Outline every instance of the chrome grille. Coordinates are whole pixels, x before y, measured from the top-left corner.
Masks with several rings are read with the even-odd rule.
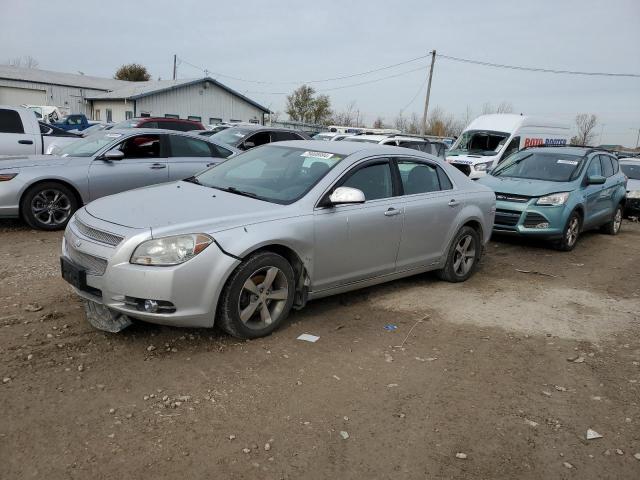
[[[100,230],[96,229],[85,224],[78,219],[74,219],[74,225],[79,232],[86,237],[101,243],[106,244],[112,246],[117,246],[123,239],[123,237],[107,232]]]
[[[86,270],[87,274],[99,276],[103,275],[107,266],[107,260],[102,258],[91,255],[77,250],[74,246],[75,239],[79,238],[67,230],[65,237],[65,251],[66,255],[72,262]]]

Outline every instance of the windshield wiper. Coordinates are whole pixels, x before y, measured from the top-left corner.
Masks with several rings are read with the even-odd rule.
[[[533,154],[534,153],[530,153],[530,154],[518,159],[511,162],[498,167],[492,172],[490,173],[494,176],[498,176],[500,172],[501,172],[507,168],[516,165],[520,163],[524,160],[532,156]]]
[[[183,181],[193,183],[198,185],[202,185],[202,183],[194,176],[193,176],[183,179]]]
[[[242,190],[236,188],[231,186],[227,186],[229,187],[213,187],[226,192],[233,193],[238,195],[245,196],[252,198],[259,198],[259,196],[255,193]]]

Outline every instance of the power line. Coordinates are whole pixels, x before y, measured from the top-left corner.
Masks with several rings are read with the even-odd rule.
[[[215,72],[205,68],[203,68],[180,58],[181,62],[211,75],[227,78],[242,82],[267,85],[281,85],[300,84],[321,83],[342,80],[370,74],[394,68],[403,65],[427,58],[428,54],[422,56],[413,58],[408,60],[393,64],[387,65],[366,71],[357,73],[322,79],[310,80],[278,81],[251,80]]]
[[[437,54],[437,57],[454,61],[491,67],[525,71],[559,74],[579,75],[588,76],[624,77],[635,78],[640,78],[640,74],[624,73],[593,72],[577,71],[532,67],[518,66],[494,63],[457,57],[441,54]]]
[[[401,114],[406,110],[413,104],[420,94],[424,88],[428,80],[428,77],[425,77],[418,90],[414,96],[412,98],[400,111]]]

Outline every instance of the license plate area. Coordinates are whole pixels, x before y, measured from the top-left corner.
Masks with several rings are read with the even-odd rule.
[[[87,285],[86,278],[86,270],[78,266],[66,258],[64,257],[60,257],[61,269],[61,274],[63,279],[76,288],[80,290],[97,296],[101,296],[101,292],[100,290]]]

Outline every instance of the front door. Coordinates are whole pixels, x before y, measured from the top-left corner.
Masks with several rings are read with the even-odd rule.
[[[167,159],[163,152],[163,148],[161,144],[161,135],[149,134],[139,134],[128,138],[114,148],[124,152],[124,157],[120,160],[102,160],[98,158],[94,159],[89,170],[89,192],[91,200],[128,190],[145,186],[161,183],[168,181]]]
[[[386,158],[368,162],[351,170],[335,185],[356,188],[362,190],[366,200],[363,204],[318,208],[314,215],[315,236],[313,284],[311,289],[318,291],[394,272],[403,226],[403,213],[400,199],[396,196],[397,188],[394,184],[390,162]]]
[[[586,199],[586,209],[584,223],[585,229],[602,223],[603,219],[607,218],[608,209],[604,191],[606,185],[598,184],[587,184],[584,188],[584,195]],[[599,155],[594,155],[589,164],[586,174],[586,178],[594,176],[604,176],[602,166]]]

